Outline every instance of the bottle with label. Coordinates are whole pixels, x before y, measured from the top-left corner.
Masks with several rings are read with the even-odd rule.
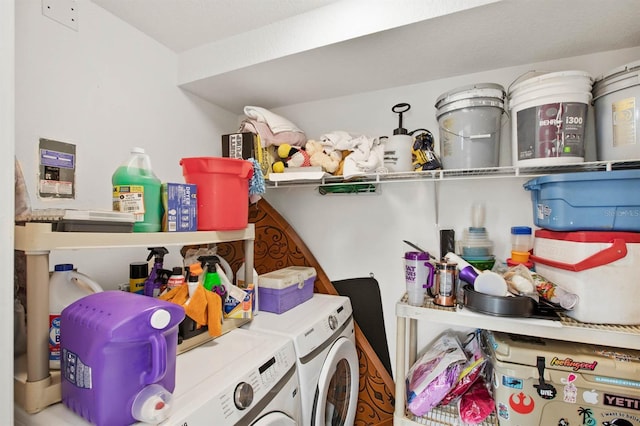
[[[173,268],[172,273],[168,280],[167,285],[167,290],[169,291],[175,288],[185,284],[185,279],[182,268],[178,266]]]
[[[103,291],[102,287],[96,282],[87,276],[73,270],[73,264],[56,264],[53,272],[50,277],[49,287],[49,366],[53,369],[60,369],[60,315],[62,310],[74,302],[90,294]]]
[[[236,272],[236,279],[235,285],[240,288],[244,289],[246,292],[248,289],[251,296],[251,310],[255,313],[258,309],[258,292],[254,290],[257,288],[258,282],[258,274],[254,267],[252,271],[253,280],[248,284],[245,280],[245,263],[244,261]]]
[[[142,148],[132,148],[130,158],[116,170],[112,177],[113,193],[113,211],[133,213],[135,218],[133,232],[161,232],[161,221],[163,211],[161,197],[161,181],[154,173],[151,166],[151,160]]]
[[[129,292],[140,294],[144,294],[144,285],[147,278],[149,274],[149,266],[148,262],[134,262],[130,263],[129,284]]]

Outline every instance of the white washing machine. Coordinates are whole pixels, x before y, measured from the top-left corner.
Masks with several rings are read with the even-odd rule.
[[[243,328],[288,337],[293,340],[296,352],[302,404],[302,421],[304,426],[353,425],[357,408],[359,379],[359,365],[357,356],[351,303],[348,297],[319,294],[314,294],[313,298],[280,315],[261,311]]]
[[[301,418],[301,398],[297,373],[295,349],[291,340],[283,336],[272,336],[244,329],[234,329],[228,333],[177,357],[176,384],[171,403],[171,416],[160,425],[185,426],[215,425],[288,426],[303,425]],[[17,406],[15,412],[15,425],[90,425],[86,421],[65,407],[61,402],[33,415],[28,415]]]

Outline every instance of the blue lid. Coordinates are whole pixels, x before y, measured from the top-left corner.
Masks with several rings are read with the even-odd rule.
[[[73,264],[56,264],[54,268],[54,271],[58,272],[59,271],[68,271],[73,270],[74,266]]]
[[[532,230],[530,227],[524,226],[515,226],[511,228],[511,234],[516,235],[530,235],[532,234]]]

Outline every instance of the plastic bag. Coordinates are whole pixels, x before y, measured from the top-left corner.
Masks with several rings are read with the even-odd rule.
[[[458,410],[461,420],[468,424],[477,424],[483,422],[493,411],[495,407],[495,403],[486,386],[484,379],[480,377],[460,399],[458,403]]]
[[[461,396],[482,376],[487,359],[482,352],[481,346],[479,342],[479,337],[482,330],[478,330],[469,334],[469,338],[465,341],[463,349],[467,355],[469,359],[465,364],[456,382],[452,388],[439,404],[443,406],[447,405],[454,401]]]
[[[453,334],[445,333],[434,342],[409,370],[406,380],[407,404],[408,409],[416,416],[422,416],[439,404],[456,382],[467,358],[458,340]]]

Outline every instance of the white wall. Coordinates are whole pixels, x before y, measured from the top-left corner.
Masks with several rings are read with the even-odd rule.
[[[12,176],[14,168],[14,61],[14,3],[3,0],[0,4],[0,144],[3,148],[3,154],[0,158],[0,197],[3,201],[3,207],[0,211],[0,227],[3,236],[0,240],[0,268],[1,274],[0,281],[4,283],[7,290],[10,282],[13,289],[13,277],[14,261],[13,254],[14,240],[13,236],[14,188]],[[5,297],[0,300],[0,339],[3,343],[4,350],[0,351],[0,418],[0,424],[8,425],[13,424],[13,330],[13,297]]]
[[[130,147],[143,146],[150,155],[155,174],[164,181],[183,182],[182,171],[178,161],[183,157],[221,155],[221,134],[237,131],[237,116],[176,88],[177,59],[173,52],[124,23],[93,3],[83,0],[77,2],[79,27],[77,32],[42,15],[40,0],[16,1],[16,154],[23,167],[34,208],[59,207],[85,209],[111,209],[111,176],[118,166],[128,158]],[[48,138],[75,144],[77,154],[76,199],[64,201],[37,198],[38,146],[39,138]],[[52,253],[50,264],[71,262],[109,289],[128,280],[128,262],[146,259],[147,249],[130,250],[91,250],[84,252],[62,251]],[[168,262],[179,259],[178,251],[170,249],[173,253],[166,258]]]
[[[493,242],[495,255],[504,261],[510,254],[510,227],[518,225],[534,226],[530,193],[522,188],[525,178],[493,179],[439,182],[439,215],[436,223],[434,182],[400,183],[382,183],[380,195],[320,195],[310,188],[277,188],[268,190],[266,198],[289,222],[313,252],[331,280],[362,276],[372,273],[380,283],[387,336],[393,364],[395,359],[395,303],[404,293],[403,254],[411,248],[401,241],[408,240],[439,256],[439,229],[454,228],[458,238],[471,223],[471,203],[482,200],[486,206],[486,227]],[[291,120],[306,132],[308,138],[319,138],[322,134],[335,130],[345,130],[372,136],[389,135],[398,124],[397,117],[390,108],[397,103],[404,102],[411,104],[411,109],[405,116],[404,127],[408,129],[427,128],[439,139],[434,105],[440,95],[457,87],[473,83],[492,82],[508,87],[518,76],[531,69],[555,71],[576,69],[586,71],[595,77],[611,69],[640,58],[640,48],[630,49],[525,66],[501,69],[353,96],[290,106],[274,111]],[[419,324],[419,333],[422,343],[432,340],[445,326],[437,324]],[[510,165],[510,122],[503,129],[501,165]],[[596,160],[592,122],[588,136],[589,160]]]

